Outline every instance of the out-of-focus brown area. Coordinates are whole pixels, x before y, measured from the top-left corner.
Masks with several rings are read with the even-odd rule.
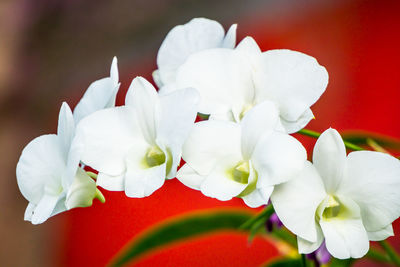
[[[250,0],[151,0],[85,1],[71,0],[67,1],[47,0],[0,0],[0,175],[0,236],[2,240],[0,247],[0,266],[59,266],[64,239],[63,230],[67,221],[57,216],[48,220],[45,224],[34,226],[22,219],[27,202],[18,191],[15,174],[15,167],[23,147],[32,139],[43,134],[56,132],[58,111],[62,101],[67,101],[73,108],[91,82],[108,75],[109,68],[113,55],[119,58],[119,67],[124,91],[128,87],[130,80],[137,75],[150,76],[150,71],[155,68],[157,51],[166,34],[173,26],[184,23],[195,17],[206,17],[218,20],[227,28],[230,24],[239,22],[239,36],[246,36],[246,25],[254,26],[255,16],[269,16],[271,24],[276,24],[278,33],[280,23],[293,16],[305,17],[312,9],[314,14],[321,10],[321,15],[328,9],[338,9],[348,1],[288,0]],[[263,29],[264,25],[258,25],[257,28]],[[269,30],[275,26],[268,25]],[[359,4],[363,1],[353,1]]]

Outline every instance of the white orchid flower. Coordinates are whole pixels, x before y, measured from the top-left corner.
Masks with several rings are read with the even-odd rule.
[[[143,197],[148,196],[161,187],[166,178],[174,178],[180,159],[182,146],[194,122],[196,116],[198,97],[196,90],[192,89],[183,89],[160,97],[153,86],[143,78],[138,77],[133,80],[126,96],[125,106],[112,108],[96,112],[82,120],[78,126],[77,132],[83,143],[82,161],[99,171],[97,184],[108,190],[117,191],[124,191],[128,197]]]
[[[75,135],[75,126],[84,117],[98,110],[115,105],[115,98],[119,88],[118,77],[117,60],[114,56],[111,67],[110,77],[93,82],[89,87],[75,109],[73,115],[68,104],[64,102],[60,110],[57,135],[52,134],[40,136],[29,143],[24,149],[17,165],[17,181],[21,192],[29,202],[25,215],[25,219],[35,224],[43,223],[51,216],[76,207],[84,207],[91,206],[95,197],[104,203],[104,198],[100,191],[96,188],[96,184],[79,165],[80,159],[80,144]]]
[[[110,76],[96,81],[91,84],[86,91],[84,95],[76,106],[73,113],[74,119],[76,124],[83,118],[94,112],[98,110],[115,106],[116,95],[120,87],[118,70],[117,63],[117,59],[118,58],[114,57],[111,65],[110,72]]]
[[[303,168],[306,161],[306,152],[301,143],[286,133],[275,131],[277,125],[279,121],[278,111],[272,102],[267,101],[258,105],[246,114],[240,124],[229,121],[209,120],[196,123],[183,148],[183,159],[187,162],[178,172],[177,177],[182,183],[193,189],[200,190],[204,195],[224,201],[237,197],[242,198],[249,207],[257,207],[267,204],[275,185],[288,181],[296,173]]]
[[[176,71],[176,77],[175,88],[193,87],[198,90],[201,96],[201,101],[199,105],[199,113],[210,114],[210,119],[216,118],[238,122],[242,119],[245,113],[257,104],[267,100],[274,102],[279,110],[280,122],[289,134],[296,132],[305,126],[314,117],[309,107],[316,102],[325,90],[328,83],[328,74],[325,68],[319,65],[315,58],[296,51],[286,50],[271,50],[263,53],[251,37],[247,37],[234,49],[217,48],[201,51],[191,55]]]
[[[157,57],[157,62],[158,70],[154,71],[153,78],[159,88],[161,93],[169,93],[174,87],[176,72],[180,65],[182,65],[190,55],[203,50],[220,47],[230,48],[234,48],[236,43],[236,31],[237,25],[233,24],[229,29],[226,35],[222,26],[216,21],[204,18],[195,18],[185,24],[176,26],[168,33],[159,50]]]
[[[272,203],[280,219],[286,227],[298,236],[299,253],[311,253],[319,247],[324,239],[329,253],[338,259],[359,258],[365,255],[369,249],[369,240],[376,241],[385,239],[394,234],[391,223],[400,216],[400,164],[398,160],[390,155],[378,152],[366,151],[353,152],[346,156],[345,146],[338,132],[333,129],[327,129],[319,138],[314,148],[313,164],[309,163],[297,178],[276,187],[271,197]]]
[[[73,144],[75,125],[72,113],[68,105],[64,102],[60,110],[57,136],[56,134],[43,135],[31,141],[24,149],[18,162],[16,172],[18,185],[20,190],[23,195],[29,202],[28,206],[25,213],[25,220],[31,221],[34,224],[42,223],[50,217],[66,210],[78,207],[86,207],[91,205],[93,198],[98,197],[95,181],[88,176],[84,170],[79,167],[79,148]]]

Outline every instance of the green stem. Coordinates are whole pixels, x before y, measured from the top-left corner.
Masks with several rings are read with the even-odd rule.
[[[314,131],[306,129],[303,129],[297,132],[298,133],[307,136],[315,138],[318,138],[321,134],[321,133]],[[345,141],[344,142],[345,146],[349,149],[356,151],[359,151],[364,150],[363,148],[359,146],[349,142]]]
[[[391,260],[391,262],[397,266],[400,266],[400,257],[399,255],[387,241],[381,241],[379,242],[382,247],[385,251]]]
[[[366,255],[366,258],[370,259],[377,262],[388,263],[392,262],[391,261],[388,257],[388,256],[383,254],[383,253],[372,248],[371,248]]]
[[[305,254],[301,254],[301,258],[302,264],[303,267],[307,267],[307,260]]]
[[[245,223],[240,226],[239,229],[246,230],[246,229],[250,229],[252,225],[258,221],[260,219],[266,217],[268,218],[269,217],[273,214],[274,210],[272,206],[273,205],[270,205],[268,206],[258,214],[245,222]]]

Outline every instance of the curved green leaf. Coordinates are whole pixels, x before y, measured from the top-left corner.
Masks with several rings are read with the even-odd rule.
[[[140,257],[148,252],[168,244],[184,240],[193,237],[212,232],[223,230],[239,230],[240,226],[251,218],[253,214],[239,210],[222,210],[218,210],[197,212],[171,219],[157,226],[153,227],[137,237],[126,246],[121,251],[112,261],[110,266],[122,266]]]

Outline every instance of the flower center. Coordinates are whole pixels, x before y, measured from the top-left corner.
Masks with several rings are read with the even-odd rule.
[[[324,210],[322,214],[322,217],[326,219],[329,219],[338,216],[341,210],[341,205],[338,199],[334,196],[329,196],[327,201],[327,205]]]
[[[249,110],[253,108],[253,105],[251,104],[245,104],[243,107],[243,108],[240,114],[239,115],[239,119],[242,120],[245,115]]]
[[[239,183],[246,184],[248,183],[249,173],[250,175],[249,162],[247,161],[243,161],[245,162],[239,162],[233,169],[233,177],[232,175],[233,180]]]
[[[152,167],[161,165],[162,164],[166,161],[166,157],[164,152],[157,146],[152,146],[147,152],[145,156],[145,161],[148,166],[148,167]]]

